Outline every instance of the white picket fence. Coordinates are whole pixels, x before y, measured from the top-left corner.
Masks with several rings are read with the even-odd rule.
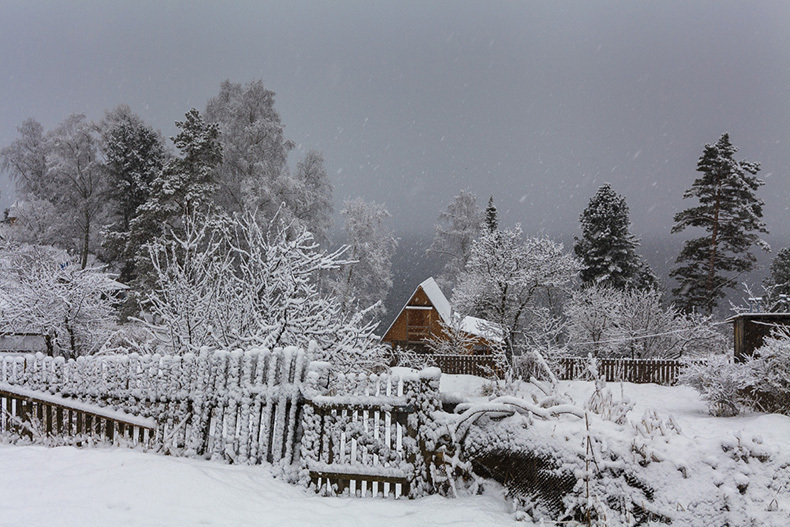
[[[135,415],[155,418],[158,424],[152,448],[175,455],[201,456],[235,463],[292,462],[299,417],[301,387],[307,362],[304,351],[293,348],[277,349],[271,351],[266,349],[203,352],[197,355],[173,356],[145,356],[135,355],[88,357],[67,361],[42,355],[0,358],[0,382],[45,392]]]

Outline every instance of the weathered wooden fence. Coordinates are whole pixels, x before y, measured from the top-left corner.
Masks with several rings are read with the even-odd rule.
[[[0,433],[10,433],[34,439],[49,440],[71,440],[76,444],[109,442],[116,445],[125,444],[147,448],[152,444],[156,427],[156,420],[149,418],[144,418],[119,411],[79,402],[56,395],[44,393],[5,383],[0,383]]]
[[[452,374],[462,374],[484,376],[492,372],[497,372],[496,357],[493,355],[472,355],[450,354],[433,354],[432,361],[443,373]]]
[[[440,407],[439,392],[439,369],[429,368],[420,373],[403,376],[381,375],[362,375],[336,376],[320,363],[314,363],[308,375],[305,390],[306,401],[302,422],[301,463],[300,482],[325,494],[346,494],[354,496],[415,497],[423,494],[429,485],[430,473],[426,465],[432,461],[422,436],[430,427],[430,415]]]
[[[603,375],[608,383],[620,381],[636,383],[651,383],[671,385],[676,383],[678,376],[684,365],[682,361],[670,359],[641,359],[619,358],[596,358],[599,374]],[[563,380],[573,380],[585,378],[588,374],[587,369],[588,358],[583,357],[562,357],[560,361],[560,367],[559,378]]]
[[[294,456],[294,445],[299,415],[301,390],[306,360],[304,352],[295,348],[270,350],[260,349],[227,352],[219,351],[183,356],[141,356],[137,355],[85,357],[70,361],[38,355],[31,357],[5,357],[0,360],[0,382],[11,385],[59,395],[64,398],[157,420],[152,447],[175,455],[186,454],[226,460],[234,463],[291,462]]]

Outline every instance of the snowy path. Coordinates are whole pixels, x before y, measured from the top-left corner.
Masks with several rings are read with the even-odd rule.
[[[230,466],[206,461],[175,458],[120,449],[79,449],[68,447],[51,448],[0,444],[0,527],[40,527],[145,526],[287,526],[449,526],[464,525],[487,526],[516,524],[500,496],[477,496],[452,500],[434,496],[417,500],[325,498],[306,493],[302,488],[273,479],[265,467]]]

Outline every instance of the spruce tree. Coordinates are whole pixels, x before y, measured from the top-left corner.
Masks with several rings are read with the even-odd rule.
[[[699,310],[703,313],[711,313],[727,289],[735,286],[738,275],[753,270],[757,258],[749,251],[755,244],[766,250],[771,249],[757,234],[768,232],[762,219],[763,201],[756,196],[757,189],[765,183],[756,176],[760,168],[759,163],[734,160],[733,156],[737,150],[730,142],[729,134],[724,133],[716,143],[706,145],[697,165],[697,171],[703,173],[684,194],[684,198],[697,198],[699,205],[682,211],[675,215],[671,233],[683,232],[688,226],[706,230],[706,235],[686,241],[676,261],[677,266],[671,271],[670,276],[677,279],[679,284],[673,291],[681,306],[687,311]]]
[[[499,223],[498,220],[498,213],[497,209],[494,204],[493,196],[491,195],[487,206],[485,210],[485,222],[488,232],[494,232],[498,230]]]
[[[582,234],[581,238],[575,237],[574,253],[580,258],[582,265],[580,276],[584,286],[594,285],[614,288],[622,290],[630,288],[649,289],[657,286],[657,280],[651,270],[636,253],[640,241],[630,232],[629,210],[624,196],[616,194],[609,183],[605,183],[598,190],[580,216]]]
[[[120,280],[126,282],[135,276],[134,255],[136,248],[129,243],[130,223],[137,215],[138,208],[148,200],[151,184],[161,171],[165,162],[166,152],[162,136],[146,124],[126,106],[122,105],[107,113],[100,126],[102,139],[100,144],[105,160],[104,166],[108,180],[109,215],[112,223],[105,228],[103,246],[107,251],[107,256],[110,261],[118,261],[121,265]]]
[[[783,248],[777,254],[773,260],[770,267],[770,275],[765,282],[765,288],[767,293],[767,297],[765,305],[772,311],[787,311],[790,307],[790,248]]]

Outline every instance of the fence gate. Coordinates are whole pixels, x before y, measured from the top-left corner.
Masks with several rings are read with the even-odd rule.
[[[425,408],[439,408],[438,386],[439,370],[434,368],[426,370],[424,375],[364,375],[334,376],[319,363],[313,363],[307,376],[306,399],[302,417],[301,471],[300,476],[302,483],[326,495],[414,497],[421,494],[427,475],[419,430],[425,419]]]

